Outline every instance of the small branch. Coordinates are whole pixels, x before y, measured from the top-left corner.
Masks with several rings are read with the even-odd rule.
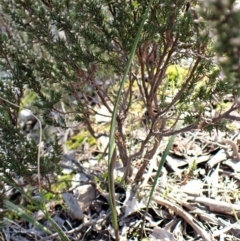
[[[183,132],[185,132],[189,131],[193,129],[199,129],[197,124],[192,124],[190,125],[189,125],[178,130],[171,131],[167,132],[153,132],[152,135],[155,136],[159,136],[157,135],[164,136],[169,136],[179,134]]]
[[[227,119],[235,121],[240,121],[240,116],[237,116],[228,114],[224,117]]]
[[[220,141],[220,143],[224,143],[225,145],[225,143],[231,146],[233,153],[232,155],[235,160],[239,160],[240,158],[238,151],[237,145],[231,140],[227,139],[223,139]]]
[[[213,240],[210,234],[208,233],[198,225],[197,226],[198,221],[191,215],[187,212],[182,209],[184,208],[182,208],[176,204],[170,202],[161,197],[157,196],[153,196],[152,200],[160,205],[164,206],[172,210],[176,213],[176,217],[178,215],[180,216],[201,236],[204,241],[209,241]]]
[[[191,71],[186,81],[183,85],[181,89],[176,95],[173,99],[171,103],[162,111],[158,113],[155,117],[155,120],[157,120],[157,118],[167,112],[175,105],[178,100],[179,102],[179,100],[181,96],[188,88],[188,86],[193,77],[194,74],[201,59],[202,58],[197,58],[193,67],[191,70]]]
[[[230,215],[234,216],[233,215],[233,211],[237,216],[238,217],[240,217],[240,205],[236,204],[229,203],[222,201],[220,201],[205,197],[190,197],[189,195],[188,200],[190,201],[194,201],[192,202],[203,204],[209,208],[209,211],[214,212]]]
[[[210,120],[205,121],[204,119],[202,122],[203,123],[195,124],[191,124],[182,128],[181,129],[172,131],[170,130],[163,132],[152,132],[151,134],[154,136],[169,136],[192,130],[193,129],[203,129],[209,126],[213,125],[222,119],[230,119],[233,117],[230,113],[235,110],[239,108],[235,103],[230,107],[230,109],[219,115],[215,117]],[[159,116],[160,113],[156,115]],[[168,110],[168,107],[167,108]]]

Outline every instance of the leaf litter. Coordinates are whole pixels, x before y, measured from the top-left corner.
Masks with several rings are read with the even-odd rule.
[[[215,136],[208,133],[198,131],[180,134],[175,141],[167,158],[151,202],[151,206],[147,214],[143,240],[164,240],[168,241],[181,240],[240,240],[240,225],[238,219],[240,217],[239,186],[240,175],[239,148],[240,139],[238,131],[231,136],[219,139]],[[56,196],[56,200],[47,200],[47,210],[56,222],[71,240],[114,240],[114,232],[111,224],[107,185],[107,168],[105,148],[107,142],[106,138],[100,138],[96,146],[87,146],[88,150],[80,147],[70,152],[65,151],[64,156],[63,171],[64,175],[73,174],[71,178],[71,187],[60,192],[62,197]],[[165,144],[163,143],[150,161],[147,169],[143,176],[143,180],[137,183],[131,182],[127,184],[120,181],[123,174],[121,162],[117,164],[115,168],[117,211],[119,219],[120,233],[122,240],[139,240],[139,232],[143,218],[143,214],[147,204],[147,200]],[[47,226],[52,233],[51,235],[45,233],[21,219],[15,222],[5,217],[4,221],[6,225],[2,235],[9,240],[58,240],[58,235],[47,221],[40,210],[32,211],[32,216],[42,224]],[[144,139],[145,134],[144,130],[133,131],[133,138],[139,141]],[[140,159],[133,163],[133,174],[137,172]],[[93,154],[97,148],[103,154],[100,160]]]

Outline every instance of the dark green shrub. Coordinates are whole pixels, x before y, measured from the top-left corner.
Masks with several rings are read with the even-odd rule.
[[[92,105],[92,100],[97,96],[98,105],[103,105],[111,113],[117,90],[138,28],[147,5],[145,1],[106,1],[102,0],[76,1],[63,0],[59,1],[32,0],[24,1],[20,0],[12,1],[1,0],[0,66],[2,75],[0,85],[1,89],[0,98],[1,158],[0,169],[4,172],[9,169],[17,175],[27,177],[36,172],[37,141],[27,140],[18,125],[19,108],[3,100],[6,99],[18,105],[22,104],[26,95],[30,93],[34,96],[31,108],[48,126],[57,126],[63,128],[70,126],[74,120],[84,122],[94,139],[107,134],[108,126],[101,129],[95,121],[96,110]],[[232,10],[233,1],[229,1],[228,6],[223,5],[222,1],[202,4],[209,9],[203,13],[196,11],[199,1],[187,2],[183,0],[175,1],[168,0],[164,1],[155,1],[145,24],[128,78],[123,90],[117,118],[116,141],[120,158],[126,168],[125,178],[131,174],[131,161],[143,156],[144,162],[136,178],[141,177],[145,167],[157,149],[163,137],[172,135],[174,126],[179,118],[184,119],[185,126],[178,132],[206,128],[210,131],[214,128],[227,129],[226,120],[237,118],[229,114],[238,108],[238,104],[222,108],[218,111],[213,111],[211,115],[206,115],[206,108],[213,110],[216,105],[220,103],[225,95],[230,94],[233,102],[239,92],[239,47],[234,40],[238,39],[238,32],[235,23],[240,20],[239,12]],[[42,175],[55,170],[61,154],[57,139],[50,141],[51,154],[42,155]],[[143,127],[146,131],[144,139],[132,148],[133,131]],[[218,63],[215,56],[226,57],[227,61]],[[219,37],[216,42],[212,41],[215,34]],[[224,6],[228,10],[225,15]],[[134,110],[135,105],[139,110]]]

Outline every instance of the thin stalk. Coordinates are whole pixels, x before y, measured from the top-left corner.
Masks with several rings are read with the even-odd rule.
[[[117,161],[112,158],[115,150],[115,140],[116,122],[116,118],[120,99],[122,90],[131,66],[132,61],[137,47],[143,27],[148,15],[151,6],[154,0],[150,0],[146,9],[145,14],[144,14],[135,39],[132,47],[124,73],[122,80],[121,80],[116,100],[114,106],[111,122],[109,141],[108,163],[108,176],[113,178],[108,178],[108,182],[109,196],[112,219],[112,220],[114,231],[115,231],[116,241],[120,241],[118,229],[117,214],[116,210],[115,193],[114,179],[113,170],[114,170],[112,161]]]

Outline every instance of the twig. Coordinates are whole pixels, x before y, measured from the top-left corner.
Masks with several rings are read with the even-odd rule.
[[[239,160],[240,157],[239,156],[237,145],[231,140],[227,139],[223,139],[222,138],[221,143],[225,143],[231,146],[233,153],[232,155],[235,160]]]
[[[194,219],[194,217],[185,211],[179,206],[164,199],[164,198],[158,196],[154,196],[153,195],[152,200],[159,204],[167,207],[174,211],[176,214],[177,215],[181,216],[189,225],[191,225],[194,230],[202,237],[203,241],[209,241],[213,240],[212,235],[211,235],[208,233],[198,225],[196,224],[198,223],[196,219]]]
[[[215,231],[213,235],[213,237],[217,237],[223,235],[221,234],[227,233],[236,226],[236,222],[235,224],[228,224],[230,225],[223,228],[220,230]]]
[[[159,145],[153,156],[151,160],[149,160],[150,165],[147,173],[144,178],[143,183],[142,181],[141,187],[143,187],[147,185],[149,179],[152,175],[153,169],[156,165],[157,156],[158,156],[160,151],[162,147],[163,146]]]
[[[189,195],[188,200],[191,201],[192,201],[203,204],[208,207],[210,211],[214,212],[221,213],[229,215],[233,215],[233,210],[238,217],[240,217],[240,205],[229,203],[222,201],[220,201],[205,197],[190,197]]]

